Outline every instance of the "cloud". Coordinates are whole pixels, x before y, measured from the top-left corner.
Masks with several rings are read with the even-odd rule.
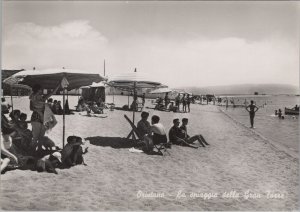
[[[298,44],[293,43],[278,36],[268,37],[253,42],[241,37],[228,37],[216,39],[212,39],[205,37],[178,40],[161,36],[152,36],[148,34],[130,36],[120,33],[119,39],[109,40],[83,19],[54,26],[41,26],[34,23],[21,23],[14,25],[4,33],[3,54],[3,68],[30,68],[34,66],[38,68],[64,67],[103,72],[103,60],[106,59],[106,72],[110,75],[126,72],[133,71],[135,67],[140,71],[148,73],[154,76],[163,83],[172,87],[181,86],[200,86],[257,83],[282,83],[299,85],[299,59]]]
[[[275,38],[270,38],[254,42],[250,42],[245,39],[236,37],[230,37],[219,39],[209,39],[201,38],[180,42],[172,40],[152,39],[135,39],[134,42],[129,42],[119,50],[118,55],[115,55],[117,59],[123,66],[128,67],[135,65],[142,71],[148,72],[159,77],[164,82],[171,86],[196,86],[221,85],[251,83],[284,83],[297,85],[299,83],[298,62],[299,60],[297,47],[292,45],[288,42]],[[122,70],[117,64],[115,70]]]
[[[63,66],[77,68],[87,68],[87,63],[91,67],[96,66],[108,43],[108,39],[90,25],[88,21],[84,20],[79,20],[65,23],[55,26],[43,26],[32,23],[19,23],[12,26],[4,33],[3,52],[3,63],[8,66],[20,66],[20,68],[31,68],[34,66],[41,67],[56,67]],[[98,61],[95,60],[94,55],[98,55]]]

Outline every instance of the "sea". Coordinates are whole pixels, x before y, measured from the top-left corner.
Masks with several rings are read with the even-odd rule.
[[[227,104],[222,103],[221,110],[234,120],[239,124],[250,128],[250,121],[249,114],[244,107],[233,107],[231,103],[233,100],[235,105],[242,105],[246,102],[248,105],[252,99],[259,108],[259,109],[256,113],[254,121],[254,127],[253,132],[267,140],[272,144],[283,151],[295,157],[299,158],[299,134],[300,128],[299,115],[284,115],[284,107],[292,108],[300,104],[300,96],[294,95],[243,95],[239,96],[227,96],[229,103],[228,107],[224,106]],[[275,110],[277,110],[281,108],[284,119],[280,119],[275,114]]]

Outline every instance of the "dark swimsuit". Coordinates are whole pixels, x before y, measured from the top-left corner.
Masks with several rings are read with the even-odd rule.
[[[162,135],[154,133],[153,134],[153,144],[156,145],[162,143],[167,143],[167,136],[166,135]]]

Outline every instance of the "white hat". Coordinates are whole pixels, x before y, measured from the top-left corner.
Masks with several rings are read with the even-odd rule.
[[[61,159],[62,155],[61,157],[61,153],[57,152],[54,152],[52,155],[57,158],[60,162],[62,162]]]

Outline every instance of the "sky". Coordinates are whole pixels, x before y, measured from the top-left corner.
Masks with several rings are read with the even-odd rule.
[[[103,74],[105,60],[106,76],[112,76],[136,70],[151,75],[161,82],[171,87],[192,86],[200,87],[217,85],[278,83],[283,84],[299,85],[299,32],[300,2],[291,2],[271,1],[264,2],[250,1],[246,2],[168,1],[161,2],[155,1],[116,1],[110,2],[96,1],[2,1],[2,69],[31,69],[35,67],[39,69],[67,67]]]

